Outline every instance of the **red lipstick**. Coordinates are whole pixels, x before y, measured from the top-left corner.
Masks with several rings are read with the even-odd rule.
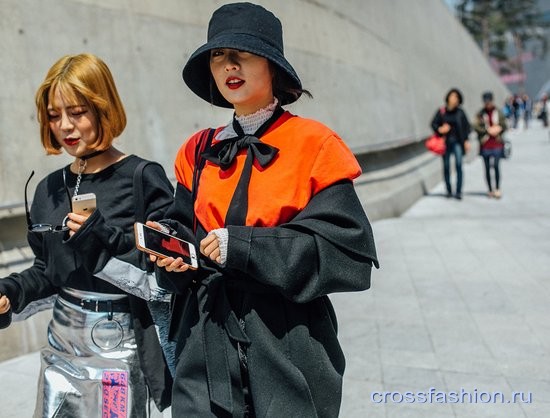
[[[65,138],[64,141],[68,146],[72,146],[78,143],[79,141],[79,139],[77,138]]]
[[[228,77],[226,80],[226,86],[230,89],[237,89],[241,87],[245,82],[245,81],[239,78],[235,77]]]

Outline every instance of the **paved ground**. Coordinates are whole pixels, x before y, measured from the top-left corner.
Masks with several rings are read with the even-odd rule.
[[[400,218],[374,222],[374,229],[382,269],[374,272],[371,291],[333,296],[339,319],[341,340],[347,359],[342,417],[412,417],[419,418],[550,417],[550,144],[548,133],[536,126],[529,130],[510,133],[514,156],[501,164],[503,197],[499,201],[487,198],[481,158],[465,166],[465,193],[463,201],[449,200],[442,195],[445,187],[441,184]],[[433,403],[408,403],[402,398],[405,392],[429,392],[431,387],[436,392],[458,392],[460,403],[436,403],[436,394],[432,395]],[[399,392],[387,396],[388,402],[372,402],[373,392]],[[522,392],[524,401],[532,394],[532,403],[512,403],[513,391]],[[494,392],[502,392],[505,403],[485,403]],[[376,401],[383,400],[379,394],[373,394]]]
[[[366,292],[333,296],[340,324],[340,336],[347,358],[342,418],[425,418],[550,417],[550,166],[550,141],[547,132],[538,126],[529,130],[510,133],[514,153],[511,160],[502,162],[503,182],[503,198],[498,201],[487,198],[480,159],[465,166],[465,192],[463,201],[445,199],[442,184],[418,201],[403,217],[375,222],[373,226],[382,268],[373,273],[373,287]],[[34,404],[36,376],[39,364],[38,355],[33,353],[0,364],[0,416],[4,418],[31,417]],[[520,392],[513,403],[513,392]]]

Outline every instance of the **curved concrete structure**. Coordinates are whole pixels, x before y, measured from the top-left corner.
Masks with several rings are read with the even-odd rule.
[[[200,127],[229,120],[230,112],[209,107],[191,93],[180,78],[181,69],[189,54],[205,40],[207,21],[212,11],[224,2],[180,0],[150,1],[74,0],[0,0],[1,16],[0,35],[2,39],[0,69],[4,81],[0,95],[0,206],[21,206],[22,188],[29,172],[35,168],[38,177],[65,163],[66,157],[45,157],[39,143],[34,104],[34,93],[49,67],[62,55],[87,51],[101,56],[111,68],[128,112],[128,127],[118,142],[120,148],[160,161],[171,174],[174,154],[184,139]],[[287,56],[303,80],[304,86],[312,91],[315,100],[302,99],[291,109],[300,114],[320,119],[340,133],[356,154],[390,148],[417,141],[429,134],[428,123],[449,86],[459,86],[465,93],[467,110],[471,115],[478,105],[480,92],[488,88],[495,90],[498,103],[507,92],[492,72],[470,37],[440,0],[345,1],[315,0],[296,0],[291,2],[259,1],[278,15],[283,22]]]
[[[286,55],[299,74],[305,87],[313,93],[314,100],[303,99],[289,108],[296,113],[321,120],[339,133],[359,157],[365,173],[356,184],[371,219],[397,215],[439,180],[439,161],[425,153],[421,141],[430,134],[429,123],[449,87],[456,86],[464,91],[466,112],[471,116],[478,107],[482,90],[492,89],[500,103],[508,92],[490,69],[474,42],[440,0],[346,0],[294,0],[290,1],[258,1],[279,16],[283,23]],[[128,127],[118,141],[119,148],[161,162],[172,177],[174,156],[183,141],[198,128],[228,122],[232,112],[208,106],[187,89],[181,78],[181,70],[189,55],[205,40],[207,23],[212,11],[225,2],[209,0],[132,0],[0,0],[0,72],[3,76],[0,102],[0,231],[12,231],[0,233],[0,246],[16,249],[24,243],[23,186],[31,170],[37,171],[30,192],[39,178],[70,160],[65,156],[45,157],[40,145],[34,105],[34,94],[49,68],[61,55],[88,52],[98,54],[110,66],[128,114]],[[16,260],[0,261],[0,274],[23,266]]]

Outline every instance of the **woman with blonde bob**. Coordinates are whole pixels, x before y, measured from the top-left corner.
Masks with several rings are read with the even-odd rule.
[[[173,199],[173,189],[161,166],[133,155],[127,155],[113,146],[113,142],[126,127],[126,115],[110,71],[103,61],[91,54],[63,56],[51,67],[35,96],[42,144],[48,155],[66,153],[75,158],[70,164],[51,173],[37,184],[30,212],[27,205],[28,240],[35,256],[34,264],[27,269],[0,279],[0,329],[9,326],[13,318],[23,319],[31,315],[48,298],[54,298],[53,317],[48,328],[48,344],[41,352],[41,367],[35,417],[91,417],[112,416],[146,417],[152,416],[149,404],[154,399],[160,411],[170,404],[171,378],[166,354],[160,346],[153,320],[167,307],[165,291],[148,285],[146,268],[135,247],[133,225],[138,215],[148,219],[159,219]],[[75,201],[90,193],[95,194],[95,205],[91,202],[82,213],[72,209]],[[138,179],[142,197],[134,196]],[[25,203],[28,185],[33,173],[25,186]],[[141,206],[145,213],[137,213]]]

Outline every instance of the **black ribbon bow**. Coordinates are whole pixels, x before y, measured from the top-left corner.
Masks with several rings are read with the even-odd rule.
[[[248,148],[245,164],[235,191],[231,200],[225,220],[225,225],[245,225],[248,206],[248,187],[250,180],[254,158],[263,169],[272,161],[279,151],[276,147],[263,143],[259,139],[284,112],[281,107],[277,107],[272,116],[263,124],[258,129],[253,135],[249,135],[245,134],[235,116],[233,119],[233,128],[238,136],[224,140],[212,146],[207,150],[201,154],[203,158],[219,166],[224,171],[230,168],[234,161],[235,157],[241,149]]]
[[[277,154],[278,149],[267,144],[262,143],[259,138],[253,135],[246,135],[243,137],[238,137],[225,140],[216,144],[208,151],[203,154],[204,158],[219,166],[224,171],[230,168],[239,150],[245,148],[249,148],[253,156],[262,168],[266,167]]]

